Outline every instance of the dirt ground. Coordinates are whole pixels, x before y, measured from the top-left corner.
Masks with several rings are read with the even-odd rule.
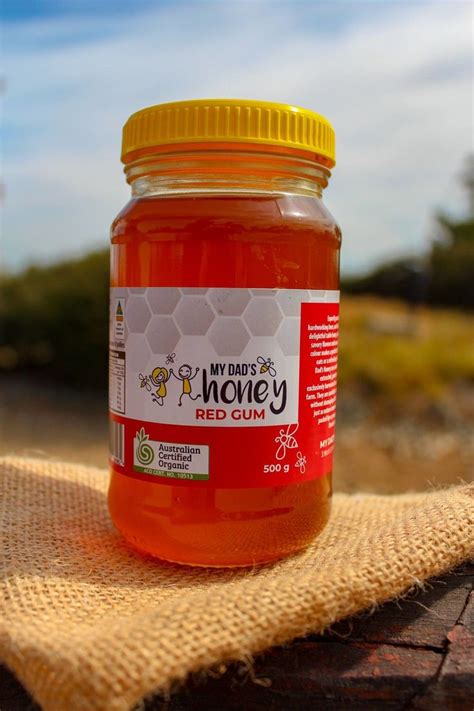
[[[385,494],[421,490],[473,480],[474,446],[473,419],[467,401],[472,405],[473,393],[461,393],[465,401],[462,416],[453,408],[420,417],[412,410],[408,416],[398,408],[391,413],[389,407],[375,406],[361,396],[342,392],[339,397],[334,476],[335,490],[350,492],[367,491]],[[44,456],[106,468],[108,440],[106,405],[104,398],[43,384],[24,378],[9,376],[0,380],[0,454],[18,454],[30,456]]]

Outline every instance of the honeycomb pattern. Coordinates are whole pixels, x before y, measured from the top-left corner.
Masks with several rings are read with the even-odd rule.
[[[335,301],[336,292],[293,290],[204,288],[116,289],[118,296],[126,295],[125,316],[128,333],[127,350],[132,352],[130,363],[134,370],[139,370],[149,357],[164,356],[177,352],[180,347],[187,353],[192,349],[212,348],[217,356],[241,356],[251,352],[254,343],[263,354],[276,348],[288,357],[298,355],[300,320],[300,301]],[[134,355],[139,350],[143,355]]]
[[[175,320],[183,335],[202,335],[206,334],[215,317],[215,314],[206,296],[194,295],[183,295],[174,313]]]
[[[255,336],[271,336],[275,334],[283,317],[277,301],[271,297],[262,297],[253,299],[247,308],[244,314],[244,320],[250,331]]]
[[[297,318],[288,318],[283,321],[277,333],[277,340],[282,350],[285,355],[298,355],[299,351],[300,337],[300,320]]]
[[[180,299],[181,295],[179,289],[175,288],[162,288],[164,289],[155,290],[149,289],[147,296],[147,300],[153,314],[172,314]]]
[[[181,335],[177,328],[174,320],[171,316],[159,315],[154,315],[149,324],[146,333],[146,337],[151,349],[154,354],[167,354],[172,352],[175,348],[179,340]]]
[[[225,356],[240,355],[249,341],[251,336],[240,318],[231,317],[229,318],[219,318],[215,320],[209,332],[209,339],[218,355]]]
[[[209,289],[209,299],[215,310],[218,315],[227,316],[240,316],[247,306],[251,298],[250,292],[245,289]]]
[[[309,292],[305,290],[282,290],[277,293],[276,300],[285,316],[300,316],[300,303],[310,301],[311,297]]]
[[[131,295],[126,303],[126,309],[125,313],[127,326],[130,333],[143,333],[145,330],[151,318],[151,311],[144,296],[135,295]]]
[[[133,333],[128,336],[127,344],[128,358],[128,365],[135,371],[141,371],[145,369],[148,361],[151,354],[150,347],[145,334],[139,334]]]

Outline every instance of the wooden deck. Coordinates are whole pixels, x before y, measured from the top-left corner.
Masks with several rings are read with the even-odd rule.
[[[372,614],[366,613],[339,623],[324,635],[310,636],[271,650],[255,659],[253,665],[234,664],[225,669],[193,676],[184,687],[179,688],[168,698],[157,696],[140,706],[141,711],[310,711],[367,711],[377,709],[392,711],[472,711],[474,707],[474,563],[460,568],[448,575],[430,582],[426,589],[397,602],[388,603]],[[0,711],[31,711],[39,709],[7,669],[0,667]]]

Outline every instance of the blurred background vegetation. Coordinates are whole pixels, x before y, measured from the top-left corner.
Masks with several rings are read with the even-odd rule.
[[[64,2],[60,0],[4,0],[0,9],[5,70],[0,85],[5,101],[0,189],[1,224],[0,265],[0,454],[15,453],[107,466],[107,428],[108,253],[104,228],[129,191],[119,176],[118,156],[121,126],[131,112],[146,105],[188,97],[239,95],[288,101],[320,110],[334,122],[341,157],[327,197],[343,227],[344,240],[342,289],[335,489],[391,493],[472,479],[474,456],[474,158],[467,160],[461,176],[469,207],[464,213],[455,176],[472,145],[472,56],[471,8],[465,3],[347,1],[294,3],[290,0],[226,0]]]
[[[474,359],[470,348],[472,340],[472,318],[469,314],[474,307],[474,158],[470,158],[464,180],[469,196],[470,211],[465,220],[456,221],[443,214],[437,215],[433,238],[428,253],[416,257],[410,256],[382,264],[366,275],[342,280],[343,299],[340,361],[340,386],[362,385],[372,394],[402,395],[417,389],[434,396],[448,383],[474,380]],[[0,276],[0,371],[29,372],[74,386],[106,388],[106,364],[108,329],[108,251],[103,250],[81,258],[43,267],[32,267],[18,274]],[[377,297],[379,301],[360,300],[368,295]],[[390,299],[394,302],[387,308],[380,299]]]
[[[427,253],[382,264],[366,275],[343,280],[342,289],[336,472],[340,472],[338,486],[349,490],[365,488],[389,492],[413,488],[424,488],[428,483],[445,484],[472,477],[474,400],[474,161],[470,158],[464,180],[469,198],[469,214],[459,221],[438,213]],[[108,251],[97,251],[81,258],[42,267],[31,267],[20,273],[0,275],[0,383],[3,387],[0,409],[0,451],[40,452],[106,466],[107,439],[106,410],[108,319]]]

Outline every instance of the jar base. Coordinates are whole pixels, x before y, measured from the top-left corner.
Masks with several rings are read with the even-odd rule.
[[[131,547],[142,556],[151,558],[158,563],[163,562],[169,564],[197,568],[232,569],[242,569],[274,563],[297,554],[308,548],[313,539],[304,544],[293,549],[282,553],[256,557],[251,560],[245,561],[229,561],[207,560],[203,559],[199,561],[160,554],[148,549],[124,535],[123,531],[119,531]],[[315,538],[320,534],[317,532],[314,537]]]
[[[137,480],[112,470],[108,499],[110,515],[115,526],[131,546],[144,555],[181,565],[220,568],[253,567],[288,557],[307,547],[321,533],[329,518],[331,503],[331,476],[285,487],[258,489],[210,489],[206,487],[194,487],[187,498],[183,487]]]

